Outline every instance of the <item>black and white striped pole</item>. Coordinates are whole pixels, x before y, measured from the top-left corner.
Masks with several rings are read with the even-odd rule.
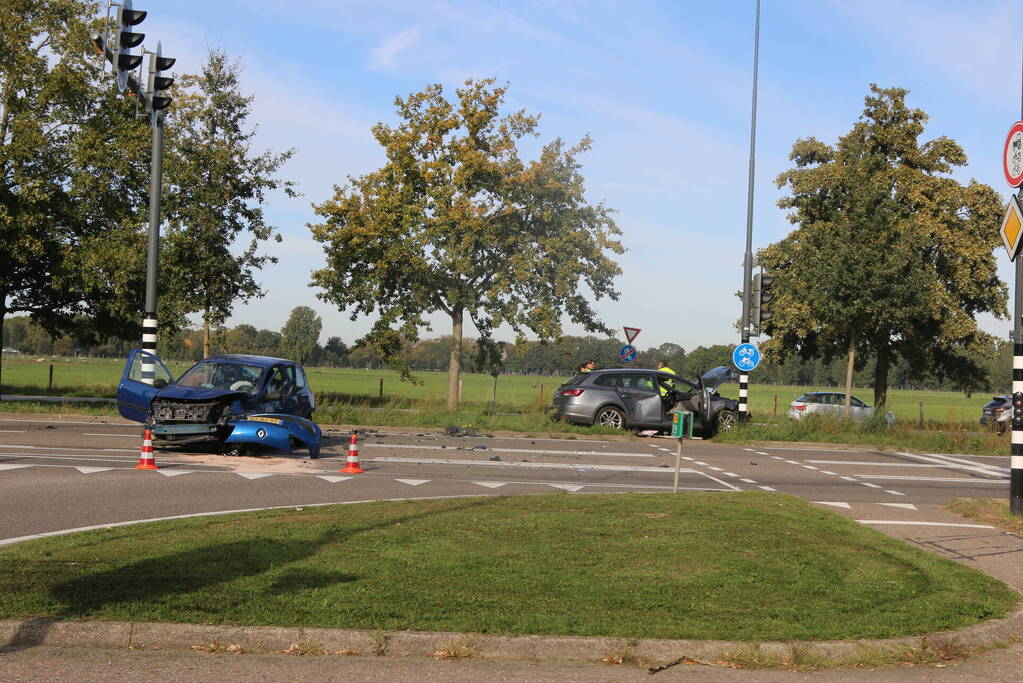
[[[751,285],[753,260],[752,251],[752,233],[755,163],[758,59],[759,50],[760,1],[756,1],[752,104],[747,209],[746,244],[743,274],[743,300],[741,326],[741,343],[748,344],[751,334]],[[748,405],[748,386],[749,374],[745,371],[740,371],[739,380],[739,423],[743,423],[749,418]]]
[[[1010,195],[1007,209],[1001,225],[1000,234],[1010,258],[1015,261],[1015,287],[1013,307],[1013,365],[1010,469],[1010,515],[1023,516],[1023,260],[1018,254],[1023,235],[1023,212],[1019,201],[1023,196],[1023,119],[1011,126],[1003,147],[1003,171],[1009,186],[1021,188],[1018,196]]]

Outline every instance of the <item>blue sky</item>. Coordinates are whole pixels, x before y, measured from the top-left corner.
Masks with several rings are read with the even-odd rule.
[[[392,100],[438,82],[450,91],[469,77],[509,81],[508,107],[541,114],[541,144],[557,136],[571,143],[590,133],[594,148],[582,158],[589,199],[615,208],[627,253],[621,257],[620,301],[600,301],[596,307],[608,326],[642,328],[636,343],[643,348],[672,340],[686,348],[736,341],[745,233],[755,0],[631,2],[472,2],[421,0],[415,2],[135,0],[136,8],[151,12],[141,29],[178,60],[176,71],[197,70],[208,48],[220,48],[243,63],[243,90],[255,96],[253,120],[259,127],[258,146],[297,150],[282,174],[299,182],[301,198],[270,197],[265,212],[284,234],[280,264],[261,274],[268,296],[238,308],[230,323],[280,330],[294,305],[312,306],[324,321],[323,338],[336,335],[349,344],[369,329],[371,320],[354,320],[317,299],[308,274],[323,265],[322,253],[305,224],[317,221],[310,205],[332,197],[332,187],[380,166],[384,157],[369,132],[375,122],[396,122]],[[971,163],[957,175],[964,181],[975,178],[1009,194],[1001,172],[1001,148],[1009,126],[1020,117],[1021,46],[1018,34],[1023,8],[1011,0],[855,0],[762,0],[753,249],[781,239],[792,227],[776,204],[781,195],[774,183],[796,138],[814,136],[832,144],[860,115],[870,83],[910,89],[909,103],[931,115],[924,138],[948,135],[963,145]],[[1006,337],[1010,323],[985,316],[983,328]],[[429,337],[450,333],[450,323],[438,316]],[[1001,278],[1011,282],[1010,262],[1000,248]]]

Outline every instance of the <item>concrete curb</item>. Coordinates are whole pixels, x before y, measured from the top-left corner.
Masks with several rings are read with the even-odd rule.
[[[245,652],[323,654],[352,654],[415,657],[454,657],[488,660],[595,662],[609,656],[631,656],[644,663],[669,662],[684,656],[711,661],[727,653],[752,648],[784,656],[797,651],[838,658],[856,654],[866,648],[920,647],[926,642],[950,642],[967,649],[1004,643],[1023,634],[1023,605],[1007,618],[990,620],[960,629],[910,637],[853,641],[747,642],[560,636],[510,636],[449,632],[379,631],[339,629],[115,622],[81,622],[39,618],[0,621],[0,645],[10,648],[24,648],[33,646],[188,650],[194,647],[207,648],[214,644],[222,648],[236,646]]]

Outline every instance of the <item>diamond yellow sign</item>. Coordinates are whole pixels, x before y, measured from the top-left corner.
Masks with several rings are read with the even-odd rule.
[[[1008,252],[1010,260],[1014,260],[1020,247],[1021,239],[1023,236],[1023,211],[1021,211],[1019,200],[1015,195],[1010,195],[1010,201],[1001,225],[1000,233],[1005,247]]]

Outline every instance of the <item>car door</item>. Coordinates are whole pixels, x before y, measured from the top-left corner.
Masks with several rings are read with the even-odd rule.
[[[295,364],[294,369],[296,382],[295,383],[296,389],[297,411],[295,414],[305,417],[310,416],[315,408],[312,390],[308,386],[308,381],[306,375],[302,366]]]
[[[861,422],[869,420],[873,413],[873,409],[858,398],[854,397],[850,397],[850,414],[853,419],[858,422]]]
[[[291,414],[299,414],[298,398],[296,394],[296,382],[294,365],[275,365],[270,371],[260,409],[263,412]]]
[[[118,410],[122,417],[137,422],[145,422],[148,417],[150,404],[160,388],[174,382],[172,374],[157,356],[141,349],[133,349],[129,355],[118,386],[117,397]],[[143,381],[144,374],[153,373],[153,384]]]
[[[677,377],[672,380],[672,386],[677,395],[677,403],[675,407],[692,412],[701,425],[707,424],[709,417],[707,412],[709,405],[709,391],[687,380]]]
[[[648,372],[630,372],[621,374],[621,381],[618,392],[629,413],[628,419],[630,425],[660,425],[663,421],[663,404],[652,373]]]

